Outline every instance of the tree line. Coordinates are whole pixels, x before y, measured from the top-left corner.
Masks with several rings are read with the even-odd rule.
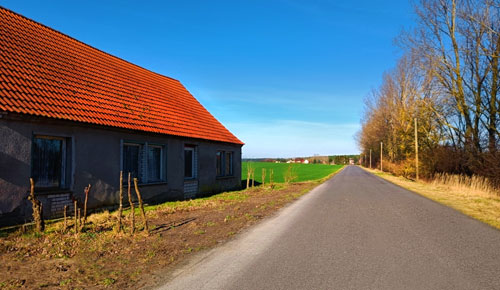
[[[500,157],[499,150],[500,68],[499,64],[500,44],[500,0],[421,0],[415,6],[417,21],[412,29],[404,31],[395,40],[404,53],[393,69],[385,73],[381,85],[372,91],[366,99],[362,121],[362,127],[358,134],[357,139],[364,156],[363,163],[368,164],[371,149],[373,166],[380,163],[380,149],[388,170],[410,177],[415,175],[415,118],[417,118],[417,127],[421,174],[428,177],[441,172],[471,175],[475,174],[488,177],[494,185],[500,186]]]

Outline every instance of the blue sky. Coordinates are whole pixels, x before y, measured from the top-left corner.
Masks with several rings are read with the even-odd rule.
[[[285,157],[358,153],[358,148],[353,136],[359,129],[364,97],[381,82],[383,72],[392,68],[401,53],[394,44],[394,39],[402,29],[410,27],[415,18],[409,1],[321,1],[277,0],[255,1],[38,1],[0,0],[1,5],[71,36],[95,47],[153,71],[180,80],[195,97],[220,121],[246,144],[243,148],[243,157]]]

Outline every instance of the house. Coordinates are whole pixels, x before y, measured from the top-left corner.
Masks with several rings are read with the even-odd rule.
[[[297,163],[303,163],[304,162],[304,158],[295,158],[294,162]]]
[[[34,178],[36,195],[43,202],[44,216],[60,216],[65,205],[72,205],[72,200],[83,201],[85,185],[92,184],[88,208],[111,206],[118,204],[119,174],[123,170],[125,186],[129,171],[133,178],[138,178],[143,199],[154,201],[185,199],[236,188],[241,186],[241,148],[244,144],[211,115],[187,90],[179,81],[153,72],[106,53],[7,9],[0,8],[0,121],[0,223],[30,219],[32,205],[27,201],[30,177]]]

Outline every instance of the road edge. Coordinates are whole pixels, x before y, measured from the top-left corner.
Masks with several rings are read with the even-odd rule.
[[[461,209],[455,207],[450,204],[445,203],[439,200],[434,199],[430,197],[425,194],[396,183],[388,179],[381,175],[377,175],[369,171],[366,167],[359,166],[360,168],[376,177],[377,177],[395,186],[410,192],[426,199],[430,201],[455,211],[473,220],[477,221],[486,226],[494,229],[500,231],[500,226],[496,226],[491,224],[486,221],[474,216],[469,214]],[[397,177],[399,177],[387,172],[383,172],[384,174],[388,174]],[[371,170],[377,170],[376,168]]]
[[[171,285],[171,282],[184,275],[184,276],[189,275],[189,272],[194,270],[199,265],[210,259],[216,259],[217,255],[219,251],[224,251],[225,248],[238,248],[237,243],[244,243],[246,238],[266,226],[271,226],[273,222],[283,215],[292,214],[295,208],[299,205],[305,206],[308,201],[314,198],[314,193],[320,191],[322,186],[343,171],[348,166],[344,166],[328,176],[312,182],[319,182],[316,186],[297,199],[290,202],[272,214],[266,217],[257,223],[249,227],[243,229],[239,232],[231,239],[217,245],[212,248],[201,251],[196,253],[171,269],[167,269],[159,272],[157,277],[163,276],[154,285],[150,285],[141,289],[181,289]],[[269,244],[282,233],[277,233],[273,239],[264,241],[267,244]],[[285,231],[282,227],[279,231]],[[248,263],[252,260],[248,259]]]

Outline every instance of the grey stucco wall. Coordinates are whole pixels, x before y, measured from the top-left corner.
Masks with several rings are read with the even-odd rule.
[[[29,179],[31,172],[31,153],[32,139],[34,135],[44,135],[64,137],[71,139],[72,163],[69,190],[76,199],[83,201],[85,185],[91,184],[92,188],[88,204],[89,208],[94,208],[116,204],[118,200],[120,163],[121,157],[121,140],[166,144],[166,183],[151,185],[144,185],[140,187],[142,196],[148,200],[174,200],[183,198],[184,174],[184,145],[197,145],[198,163],[198,186],[200,195],[235,189],[239,188],[241,184],[241,145],[155,134],[151,134],[118,129],[89,126],[84,124],[46,119],[25,119],[13,120],[5,117],[0,120],[0,219],[8,215],[22,217],[29,220],[31,206],[26,199],[29,188]],[[216,154],[217,150],[234,151],[234,172],[233,177],[216,178]],[[44,195],[40,195],[40,199],[44,202]]]

